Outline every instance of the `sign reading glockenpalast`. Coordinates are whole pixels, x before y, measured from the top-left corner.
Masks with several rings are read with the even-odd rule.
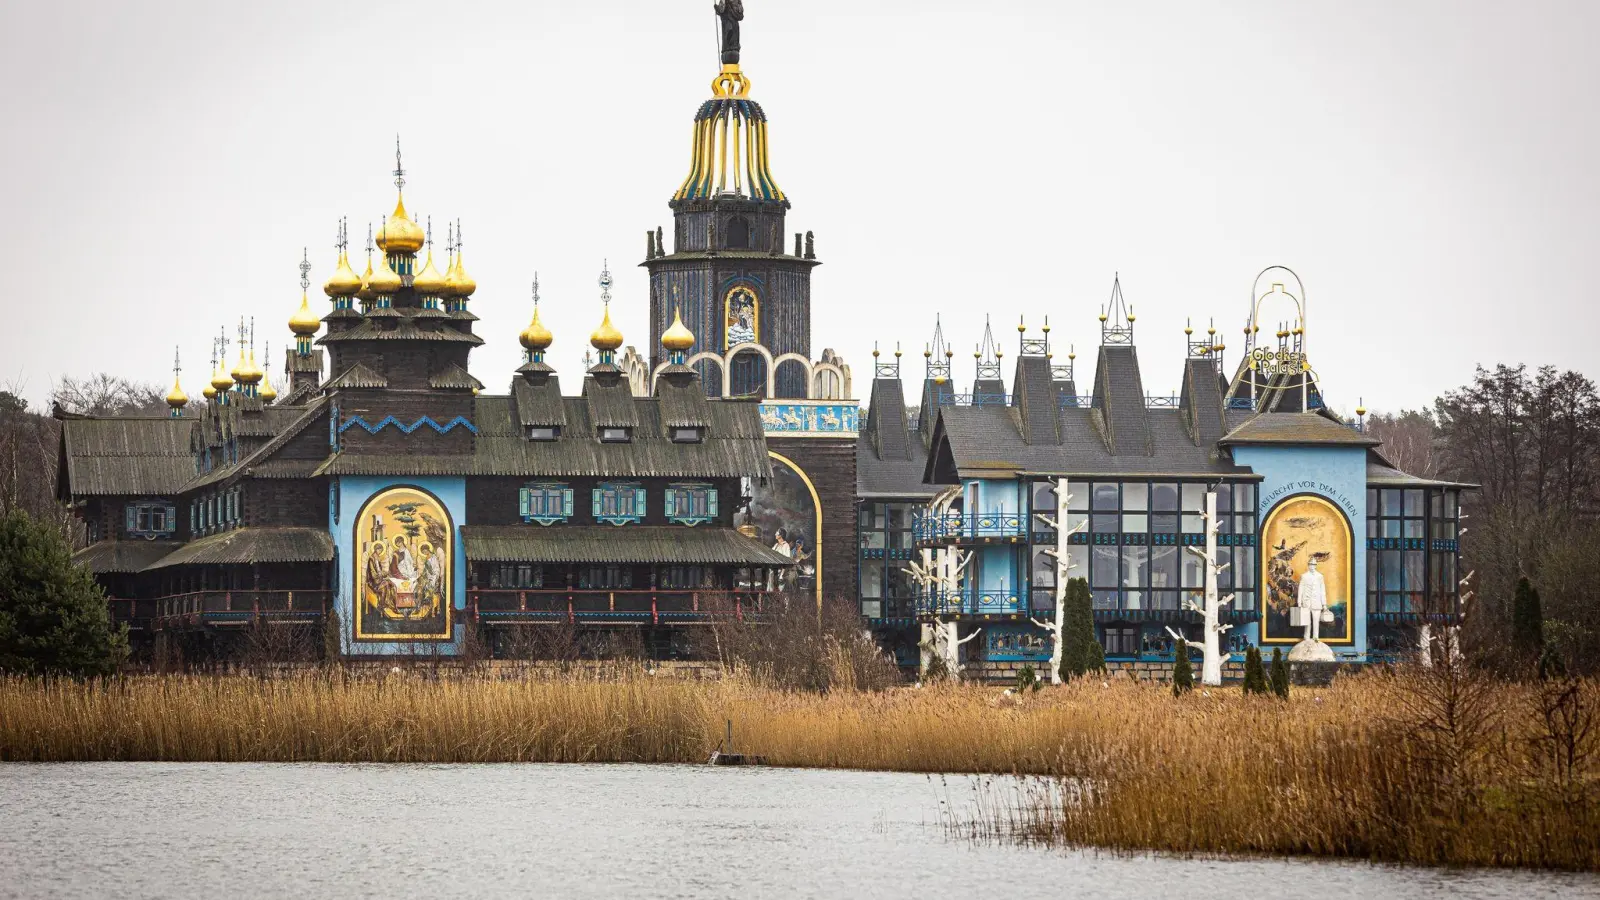
[[[450,518],[437,498],[420,488],[398,487],[380,492],[367,501],[355,522],[355,640],[393,641],[450,639],[452,631],[454,551]]]
[[[1307,637],[1308,627],[1315,624],[1316,637],[1325,644],[1348,645],[1354,642],[1352,615],[1354,580],[1353,533],[1347,516],[1330,499],[1314,494],[1297,494],[1280,499],[1267,516],[1261,528],[1262,641],[1268,644],[1294,644]]]
[[[1276,350],[1264,347],[1255,347],[1249,355],[1254,367],[1261,376],[1270,377],[1298,374],[1306,370],[1306,353],[1290,350]]]

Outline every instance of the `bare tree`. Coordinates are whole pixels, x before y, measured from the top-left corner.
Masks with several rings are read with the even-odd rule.
[[[151,414],[158,415],[166,412],[165,393],[157,384],[139,382],[105,373],[97,373],[85,378],[64,377],[54,385],[51,394],[51,403],[70,414],[102,416]]]
[[[1230,564],[1218,564],[1217,543],[1218,526],[1216,516],[1217,494],[1213,491],[1207,493],[1203,516],[1206,538],[1205,550],[1188,547],[1184,548],[1202,559],[1207,570],[1202,605],[1187,597],[1183,601],[1187,609],[1202,614],[1204,623],[1203,644],[1202,684],[1209,686],[1220,686],[1222,682],[1222,667],[1226,655],[1222,649],[1222,635],[1234,626],[1220,622],[1221,608],[1233,602],[1236,595],[1231,593],[1225,597],[1219,597],[1218,580],[1220,575]],[[1188,640],[1168,626],[1167,632],[1176,641],[1188,644]]]

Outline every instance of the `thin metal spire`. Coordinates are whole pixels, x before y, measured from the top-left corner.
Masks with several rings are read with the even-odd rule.
[[[599,279],[599,285],[601,289],[601,298],[607,309],[611,300],[611,288],[613,285],[613,280],[609,268],[609,262],[607,258],[603,263],[603,269]]]
[[[308,248],[303,247],[303,258],[299,266],[301,277],[300,281],[303,292],[308,292],[310,284],[309,274],[311,270],[312,266],[309,262],[308,253]]]
[[[540,302],[540,290],[539,277],[536,270],[532,284],[532,298],[534,307],[537,309]]]
[[[366,252],[369,258],[370,258],[374,251],[375,247],[373,235],[373,226],[369,220],[368,227],[368,237],[366,243]]]
[[[174,372],[175,380],[181,376],[181,361],[180,348],[175,345],[174,366]]]
[[[400,136],[397,132],[396,141],[396,168],[393,173],[395,179],[394,183],[398,191],[402,192],[406,183],[405,177],[405,170],[403,169]]]
[[[431,214],[427,217],[426,224],[426,244],[431,254],[431,249],[433,243],[431,233]]]

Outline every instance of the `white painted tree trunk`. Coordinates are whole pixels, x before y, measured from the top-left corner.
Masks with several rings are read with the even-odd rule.
[[[1185,598],[1185,608],[1202,613],[1204,633],[1201,646],[1203,654],[1201,684],[1209,686],[1220,686],[1222,682],[1222,667],[1226,656],[1222,648],[1222,636],[1233,626],[1220,623],[1220,614],[1222,607],[1233,601],[1235,594],[1219,597],[1218,576],[1229,564],[1217,564],[1217,547],[1216,492],[1207,492],[1206,507],[1203,516],[1206,534],[1205,551],[1189,547],[1184,549],[1201,557],[1206,567],[1206,572],[1203,605]],[[1167,631],[1174,639],[1189,644],[1188,640],[1168,627]]]
[[[1419,654],[1418,661],[1422,668],[1433,668],[1433,630],[1430,622],[1424,622],[1419,628]]]
[[[1055,605],[1053,621],[1047,622],[1036,619],[1031,620],[1035,626],[1047,631],[1051,635],[1052,647],[1050,666],[1050,681],[1057,686],[1063,682],[1060,672],[1064,652],[1065,600],[1072,565],[1068,549],[1070,535],[1087,529],[1087,522],[1068,530],[1064,527],[1069,518],[1068,512],[1071,496],[1068,491],[1068,480],[1060,477],[1056,483],[1057,510],[1053,522],[1038,514],[1040,519],[1054,526],[1057,535],[1055,551],[1046,551],[1054,560],[1056,571]]]

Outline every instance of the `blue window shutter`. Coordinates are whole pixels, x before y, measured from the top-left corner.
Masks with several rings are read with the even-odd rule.
[[[592,490],[593,514],[597,519],[602,513],[602,502],[603,488],[596,488]]]
[[[525,487],[519,490],[519,511],[520,515],[526,518],[530,515],[530,489]]]
[[[718,516],[718,491],[714,488],[707,488],[707,507],[709,516],[714,517]]]
[[[633,514],[637,517],[644,517],[646,510],[646,489],[642,487],[635,488],[635,504]]]
[[[166,519],[165,526],[167,531],[175,531],[177,527],[177,514],[175,505],[168,505],[166,508]]]
[[[130,505],[125,507],[125,527],[127,531],[137,531],[137,507]]]
[[[677,489],[673,487],[669,487],[665,489],[664,498],[664,511],[667,516],[674,516],[678,514],[677,501]]]
[[[573,515],[574,497],[574,491],[570,488],[563,488],[563,494],[564,516],[569,518]]]

